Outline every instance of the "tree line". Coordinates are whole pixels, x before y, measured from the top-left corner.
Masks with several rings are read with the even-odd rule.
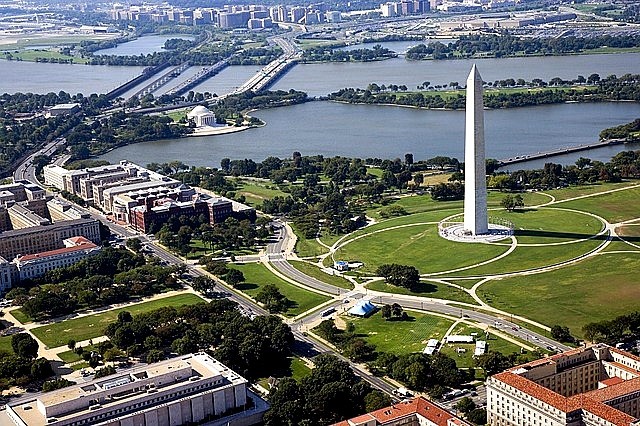
[[[420,44],[407,50],[405,57],[409,60],[417,60],[432,59],[436,60],[466,58],[480,56],[506,57],[520,55],[565,55],[571,53],[578,53],[603,47],[622,48],[640,47],[640,35],[631,35],[627,34],[623,36],[601,35],[590,37],[577,37],[573,36],[553,38],[529,38],[519,37],[507,34],[499,35],[475,35],[461,36],[458,40],[445,44],[438,41],[425,44]]]
[[[490,92],[485,92],[483,98],[485,108],[508,108],[549,104],[571,102],[600,102],[626,100],[640,102],[640,75],[626,74],[620,77],[614,75],[601,79],[599,75],[593,73],[588,80],[581,76],[570,82],[557,78],[545,83],[540,79],[535,79],[530,82],[512,80],[511,78],[493,83],[497,87],[521,87],[523,90],[517,90]],[[329,100],[352,103],[404,105],[432,109],[464,109],[466,98],[463,91],[457,91],[457,82],[451,82],[456,91],[443,93],[433,89],[430,82],[425,82],[431,90],[426,92],[398,92],[383,91],[382,86],[372,83],[366,89],[348,88],[341,89],[328,95]],[[590,86],[583,86],[588,81],[592,82]],[[527,90],[532,88],[537,88],[537,90]]]
[[[336,48],[332,46],[316,46],[305,50],[303,56],[303,61],[308,62],[366,62],[382,60],[397,57],[396,53],[376,43],[372,49],[366,48],[347,50]]]

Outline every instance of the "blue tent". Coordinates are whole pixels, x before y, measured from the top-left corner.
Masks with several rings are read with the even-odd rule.
[[[370,315],[377,310],[376,306],[368,300],[359,300],[348,312],[350,315],[362,317],[366,317]]]

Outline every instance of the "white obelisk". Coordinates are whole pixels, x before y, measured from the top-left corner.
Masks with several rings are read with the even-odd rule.
[[[464,229],[474,235],[488,234],[487,201],[486,177],[483,105],[483,82],[475,64],[474,64],[468,77],[466,91],[465,160],[464,172],[465,186],[464,211]]]

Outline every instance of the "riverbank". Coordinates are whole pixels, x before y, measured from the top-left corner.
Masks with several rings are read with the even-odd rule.
[[[183,136],[187,138],[195,137],[221,135],[239,132],[246,130],[255,126],[222,126],[218,127],[206,126],[195,128],[193,133]]]

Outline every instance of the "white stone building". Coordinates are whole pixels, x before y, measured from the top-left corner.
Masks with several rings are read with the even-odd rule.
[[[216,119],[215,114],[207,108],[203,106],[197,106],[187,114],[187,118],[195,123],[195,127],[201,127],[206,126],[213,127],[218,126]]]
[[[34,395],[32,399],[22,399],[16,403],[7,405],[4,413],[0,411],[0,424],[22,426],[46,425],[67,426],[89,425],[94,426],[155,426],[192,424],[249,426],[260,423],[264,412],[268,409],[267,403],[247,389],[247,380],[237,374],[207,354],[199,353],[186,355],[152,364],[144,365],[109,376],[50,392]]]

